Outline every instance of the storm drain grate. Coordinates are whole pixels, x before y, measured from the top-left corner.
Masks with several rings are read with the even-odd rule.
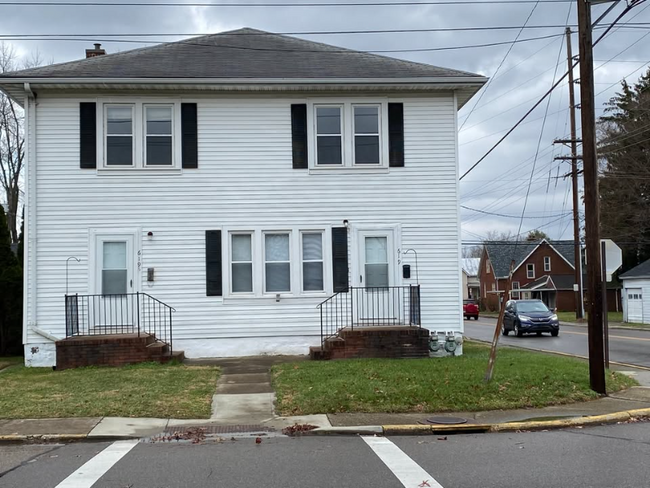
[[[430,417],[422,421],[419,421],[420,424],[428,425],[429,424],[454,425],[464,424],[468,422],[468,420],[464,418],[456,417],[447,417],[442,416],[438,417]]]
[[[276,430],[267,426],[257,425],[196,425],[192,426],[187,426],[169,427],[165,429],[164,434],[177,434],[181,435],[198,431],[199,430],[207,435],[214,434],[233,434],[238,433],[269,432],[273,432]]]

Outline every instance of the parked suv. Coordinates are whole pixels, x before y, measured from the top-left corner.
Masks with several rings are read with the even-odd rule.
[[[536,333],[540,335],[544,332],[550,332],[553,337],[559,336],[559,320],[557,315],[548,309],[546,305],[540,300],[511,300],[506,303],[504,317],[501,331],[503,335],[507,336],[511,330],[517,337],[521,337],[526,333]]]
[[[479,308],[477,303],[473,300],[463,300],[463,312],[465,319],[473,318],[478,321],[479,315]]]

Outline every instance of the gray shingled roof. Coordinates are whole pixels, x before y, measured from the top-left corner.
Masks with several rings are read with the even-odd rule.
[[[4,78],[145,78],[204,78],[227,79],[341,79],[364,78],[391,79],[442,77],[440,78],[476,78],[478,83],[486,80],[482,76],[467,72],[449,69],[352,50],[248,28],[236,30],[112,54],[47,66],[18,71],[0,76],[0,81]]]
[[[522,262],[543,240],[536,241],[523,241],[518,243],[509,241],[489,241],[485,243],[492,267],[497,277],[506,277],[509,273],[511,259],[515,261],[515,268],[519,266]],[[575,266],[575,262],[573,241],[550,241],[546,241],[557,250],[571,265]]]
[[[642,278],[650,277],[650,260],[647,260],[628,271],[619,276],[619,279]]]

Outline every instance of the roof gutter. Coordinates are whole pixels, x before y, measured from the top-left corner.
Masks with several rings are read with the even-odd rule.
[[[325,79],[303,78],[298,79],[258,78],[107,78],[75,77],[45,78],[34,77],[16,78],[0,76],[0,85],[22,83],[47,84],[81,84],[187,84],[191,85],[202,84],[266,84],[279,85],[302,84],[356,84],[360,83],[378,85],[413,84],[453,84],[474,86],[486,84],[488,78],[475,76],[461,77],[426,77],[383,79],[371,78],[333,78]]]
[[[23,86],[25,91],[27,94],[29,98],[36,99],[36,95],[32,90],[31,86],[29,82],[25,82]]]

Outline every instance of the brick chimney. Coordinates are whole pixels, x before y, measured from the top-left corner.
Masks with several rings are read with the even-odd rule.
[[[107,54],[105,50],[101,48],[101,44],[97,43],[94,44],[94,49],[86,49],[86,58],[89,58],[103,55]]]

